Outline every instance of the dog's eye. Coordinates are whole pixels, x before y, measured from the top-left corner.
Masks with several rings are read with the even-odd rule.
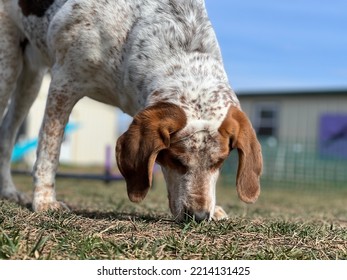
[[[211,163],[211,168],[213,169],[217,169],[221,168],[222,165],[225,160],[225,158],[221,158],[219,159],[215,162],[212,164]]]
[[[162,151],[158,154],[157,158],[157,162],[162,165],[168,167],[175,169],[182,173],[186,173],[188,168],[178,157],[174,156],[166,151]]]
[[[186,168],[185,164],[183,164],[183,163],[180,159],[176,158],[172,157],[174,158],[171,158],[171,162],[175,165],[179,167],[182,167]]]
[[[170,161],[171,161],[172,166],[181,173],[183,174],[187,172],[188,168],[187,165],[186,165],[179,159],[175,157],[171,157]]]

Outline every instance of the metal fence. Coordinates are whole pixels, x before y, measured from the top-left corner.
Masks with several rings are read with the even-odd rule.
[[[294,143],[290,142],[274,143],[271,141],[262,141],[262,147],[264,165],[263,168],[262,182],[262,186],[294,188],[313,188],[318,189],[341,188],[347,188],[347,159],[336,157],[329,157],[321,154],[319,147],[314,143]],[[238,159],[237,151],[233,151],[231,155],[225,164],[222,170],[222,183],[234,183],[236,178]]]

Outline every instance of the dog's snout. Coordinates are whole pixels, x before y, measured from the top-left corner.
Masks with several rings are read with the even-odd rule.
[[[209,220],[211,216],[210,217],[210,212],[206,211],[189,211],[189,210],[185,212],[185,221],[190,221],[192,220],[198,223]]]

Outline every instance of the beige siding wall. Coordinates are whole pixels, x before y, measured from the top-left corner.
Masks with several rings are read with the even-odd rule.
[[[84,165],[104,165],[106,145],[110,145],[113,151],[117,135],[117,115],[114,107],[108,106],[90,99],[84,98],[77,103],[70,117],[70,121],[79,125],[78,129],[66,136],[61,151],[60,161],[66,163]],[[27,139],[38,137],[44,110],[50,79],[46,76],[38,97],[30,111],[27,120]],[[34,151],[27,155],[26,159],[29,164],[33,164],[36,153]]]
[[[294,142],[305,142],[315,144],[318,138],[319,132],[319,123],[321,115],[327,113],[342,113],[347,114],[347,96],[326,94],[326,95],[287,96],[246,97],[239,96],[240,101],[243,109],[254,123],[256,122],[256,109],[259,104],[273,104],[278,107],[279,116],[278,121],[279,127],[278,136],[279,140]]]

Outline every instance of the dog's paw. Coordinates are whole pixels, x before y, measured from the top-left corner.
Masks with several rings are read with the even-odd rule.
[[[39,203],[34,201],[33,204],[33,210],[36,212],[55,211],[65,212],[69,212],[70,210],[68,206],[64,203],[59,201],[47,202],[41,202]]]
[[[29,205],[31,202],[31,198],[26,194],[16,190],[12,191],[1,191],[0,194],[0,198],[3,199],[10,200],[8,201],[14,202],[20,205],[25,206]]]
[[[216,206],[215,209],[215,211],[212,219],[216,221],[226,219],[228,218],[228,216],[225,211],[224,211],[222,207],[218,206]]]

